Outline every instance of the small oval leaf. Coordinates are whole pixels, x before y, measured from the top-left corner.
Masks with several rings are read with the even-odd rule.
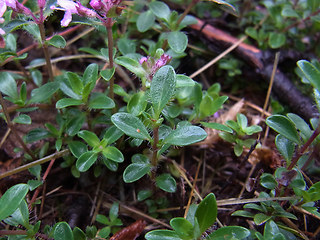
[[[98,154],[91,151],[89,151],[84,153],[77,159],[76,165],[77,169],[81,172],[85,172],[86,171],[94,164],[97,159],[97,156]]]
[[[174,52],[181,53],[186,49],[188,42],[188,37],[183,33],[179,31],[173,31],[175,32],[170,32],[168,36],[168,43],[170,47]]]
[[[294,125],[287,117],[280,115],[273,115],[269,117],[268,117],[266,121],[266,124],[274,130],[290,140],[298,144],[299,144],[300,141],[299,136],[296,129]]]
[[[53,235],[55,240],[73,240],[73,233],[68,223],[64,222],[59,222],[54,229],[54,231]]]
[[[128,113],[117,113],[113,115],[112,115],[111,119],[112,123],[127,135],[134,138],[137,138],[145,140],[151,140],[151,138],[146,128],[143,124],[140,119]]]
[[[195,143],[200,141],[206,138],[207,137],[207,133],[201,128],[197,126],[183,126],[185,127],[180,127],[174,130],[164,139],[164,143],[170,144],[172,145],[183,146]]]
[[[167,192],[168,192],[172,193],[176,191],[176,182],[174,178],[169,174],[166,173],[161,175],[156,178],[156,185],[161,189]]]
[[[0,221],[1,221],[6,218],[12,214],[13,214],[25,197],[29,190],[29,186],[26,184],[17,184],[8,189],[2,196],[0,199],[0,207],[1,205],[0,212]]]
[[[48,39],[48,44],[49,44],[57,48],[64,48],[66,46],[66,42],[64,38],[63,37],[59,35],[57,35],[53,36],[49,41]]]

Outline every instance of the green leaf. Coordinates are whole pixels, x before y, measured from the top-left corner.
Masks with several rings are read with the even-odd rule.
[[[176,182],[174,178],[169,174],[165,173],[166,174],[162,174],[156,178],[156,185],[161,189],[167,192],[168,192],[172,193],[176,191]]]
[[[168,20],[169,18],[170,13],[170,9],[165,3],[158,1],[154,1],[149,4],[149,8],[150,8],[154,15],[161,19]]]
[[[110,144],[118,140],[123,134],[123,132],[115,126],[110,126],[112,127],[109,127],[107,131],[105,133],[103,138],[106,142],[106,145]]]
[[[254,216],[254,214],[250,212],[243,210],[238,210],[231,214],[231,216],[239,216],[249,218],[253,218]]]
[[[242,130],[248,135],[251,135],[255,133],[261,132],[262,130],[262,128],[261,127],[257,125],[252,125],[254,126],[250,126]]]
[[[145,238],[148,240],[183,240],[183,239],[179,237],[179,236],[175,231],[169,230],[155,230],[148,232],[145,236]]]
[[[193,80],[189,77],[185,75],[180,74],[176,74],[176,88],[185,87],[194,87],[195,85],[195,81]]]
[[[33,70],[30,70],[31,77],[34,83],[39,87],[42,85],[43,77],[42,79],[42,74],[39,70],[35,69],[31,69]]]
[[[150,90],[150,96],[155,113],[157,117],[158,117],[163,109],[169,101],[173,95],[174,93],[176,83],[175,74],[173,67],[169,66],[163,66],[157,71],[152,80]]]
[[[110,209],[109,214],[110,221],[112,222],[116,220],[118,216],[119,208],[119,203],[115,202],[116,203],[113,203]]]
[[[280,153],[284,158],[286,161],[286,162],[290,164],[291,160],[292,159],[295,148],[295,144],[293,142],[282,135],[278,134],[276,137],[275,142],[277,148]]]
[[[100,214],[97,214],[95,221],[96,221],[102,224],[106,225],[110,224],[110,223],[109,219],[105,216]]]
[[[83,77],[83,81],[84,85],[88,85],[86,84],[91,83],[93,87],[94,85],[95,87],[95,83],[98,78],[98,65],[96,63],[92,63],[86,68]]]
[[[227,2],[223,0],[208,0],[210,1],[220,5],[221,8],[236,16],[238,15],[237,11],[234,6]]]
[[[138,61],[135,60],[131,58],[124,56],[120,56],[115,59],[115,63],[120,65],[126,68],[130,71],[137,75],[139,78],[143,78],[147,74]]]
[[[48,99],[59,89],[60,85],[58,82],[49,82],[42,86],[31,91],[31,98],[29,102],[30,103],[37,103],[42,102]]]
[[[270,47],[276,49],[274,48],[279,48],[284,45],[286,41],[286,37],[285,34],[281,33],[272,32],[271,34],[270,32],[269,39],[268,43]]]
[[[6,72],[1,72],[0,75],[0,90],[2,93],[7,95],[13,99],[17,99],[18,97],[17,89],[17,85],[15,80],[12,76],[12,75]]]
[[[87,145],[82,142],[78,141],[72,141],[68,143],[68,146],[72,154],[77,158],[78,158],[84,153],[88,151]]]
[[[151,170],[151,165],[149,159],[145,156],[141,154],[135,154],[134,156],[133,154],[132,161],[133,163],[128,166],[125,170],[123,174],[123,178],[124,182],[129,183],[136,181],[141,178]]]
[[[239,143],[238,143],[234,145],[234,152],[237,157],[241,156],[241,155],[243,152],[243,145]]]
[[[139,32],[145,32],[151,28],[152,28],[155,23],[155,15],[151,12],[153,11],[148,10],[148,11],[141,13],[138,18],[136,24],[137,24],[137,28]]]
[[[55,226],[53,235],[55,240],[73,240],[73,233],[68,223],[64,222],[60,222]]]
[[[133,40],[126,38],[121,38],[117,41],[117,45],[119,50],[122,54],[123,55],[134,53],[136,53],[136,42]],[[151,2],[149,6],[152,4]]]
[[[87,116],[83,113],[79,113],[78,115],[68,119],[68,121],[66,125],[66,133],[70,136],[75,136],[80,130],[85,121],[86,117]]]
[[[115,107],[115,104],[113,100],[104,94],[102,93],[94,93],[90,99],[88,104],[89,108],[94,109],[111,109]]]
[[[285,137],[290,140],[298,144],[300,143],[299,135],[298,134],[296,129],[294,125],[287,117],[280,115],[272,115],[266,119],[266,124],[271,128]]]
[[[115,71],[115,67],[111,68],[109,68],[101,71],[100,74],[102,78],[106,81],[109,81],[114,75]]]
[[[170,47],[174,52],[181,53],[186,49],[188,42],[188,37],[183,32],[177,31],[173,31],[175,32],[170,32],[168,35],[168,43]]]
[[[261,225],[268,221],[268,220],[272,218],[272,216],[269,216],[262,213],[259,213],[255,215],[254,218],[254,223],[257,225]]]
[[[151,138],[146,128],[143,124],[140,119],[128,113],[117,113],[113,115],[112,115],[111,119],[112,123],[127,135],[134,138],[137,138],[151,141]]]
[[[183,126],[185,127],[180,127],[174,130],[164,139],[164,143],[170,144],[172,145],[183,146],[192,144],[200,141],[206,138],[207,137],[207,133],[201,128],[197,126]]]
[[[49,131],[45,129],[39,128],[35,129],[34,129],[29,132],[28,133],[26,136],[26,142],[29,143],[44,139],[45,138],[51,137],[51,135]]]
[[[1,205],[0,212],[0,219],[1,221],[9,216],[14,213],[21,203],[25,197],[29,190],[29,186],[26,184],[17,184],[8,189],[2,196],[0,199],[0,207]]]
[[[317,68],[311,63],[305,60],[301,60],[297,62],[298,67],[299,67],[305,76],[309,81],[313,87],[320,91],[320,70]]]
[[[13,119],[13,122],[21,124],[31,124],[31,119],[28,115],[24,114],[20,114],[19,116]]]
[[[58,35],[54,35],[51,39],[47,41],[48,44],[53,46],[57,48],[64,48],[66,46],[66,42],[64,38],[62,36]]]
[[[71,98],[63,98],[56,102],[56,108],[59,109],[65,108],[71,106],[77,106],[83,104],[82,100],[75,99]]]
[[[137,200],[139,201],[143,201],[152,196],[153,192],[149,189],[145,189],[147,190],[140,190],[137,195]]]
[[[71,72],[67,72],[67,76],[71,87],[74,92],[79,95],[81,95],[83,91],[84,85],[81,78],[80,77],[80,76],[75,73]]]
[[[78,160],[76,161],[76,165],[77,169],[81,172],[85,172],[86,171],[96,162],[98,154],[93,152],[94,151],[89,151],[84,153],[78,158]]]
[[[86,238],[85,234],[80,228],[76,227],[73,229],[73,235],[74,239],[79,240],[86,240]]]
[[[233,133],[233,130],[227,126],[226,126],[222,124],[213,122],[211,123],[203,122],[199,122],[205,127],[210,128],[226,132],[231,133]]]
[[[123,155],[120,150],[117,149],[117,148],[113,146],[109,146],[105,148],[102,151],[102,153],[106,158],[119,163],[124,161],[124,159]]]
[[[239,114],[238,112],[237,117],[237,122],[240,128],[243,129],[247,128],[248,121],[245,115],[243,114]]]
[[[264,235],[265,239],[274,239],[274,236],[279,233],[280,233],[279,229],[276,223],[272,220],[268,221],[265,225],[264,230]]]
[[[227,239],[231,240],[232,239],[237,240],[241,240],[246,238],[251,234],[249,230],[243,227],[237,226],[227,226],[219,229],[210,234],[209,235],[206,239],[209,240],[223,240]]]
[[[309,126],[302,118],[297,115],[292,113],[288,113],[287,116],[295,125],[296,127],[300,132],[300,134],[302,138],[305,142],[311,137],[312,133],[312,132]]]
[[[271,190],[275,189],[278,185],[278,184],[275,178],[272,174],[267,173],[263,173],[260,178],[260,184],[264,187]]]
[[[92,147],[98,147],[100,145],[100,141],[98,137],[97,138],[96,134],[90,131],[86,130],[83,130],[78,133],[78,136],[83,139]]]
[[[193,239],[193,226],[187,219],[180,217],[175,218],[171,219],[170,224],[173,229],[181,238],[186,240],[191,239]]]
[[[26,228],[29,228],[29,211],[28,206],[25,200],[23,200],[20,204],[16,211],[12,214],[10,220],[13,220],[15,223],[20,224]]]
[[[217,214],[217,205],[215,195],[212,193],[210,193],[202,200],[198,206],[197,211],[196,209],[195,218],[197,219],[199,226],[201,234],[202,233],[208,229],[209,227],[213,225],[216,220]]]
[[[139,116],[146,108],[148,103],[147,100],[145,92],[140,91],[132,96],[129,101],[127,105],[127,111],[133,115],[135,116]]]

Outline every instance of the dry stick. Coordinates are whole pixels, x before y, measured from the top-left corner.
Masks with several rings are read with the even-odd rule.
[[[36,158],[34,154],[31,151],[26,145],[16,131],[16,130],[13,123],[12,123],[8,112],[7,109],[6,105],[3,98],[2,99],[2,95],[0,92],[0,104],[3,110],[8,127],[10,128],[12,132],[15,136],[17,140],[23,148],[25,152],[26,152],[31,156],[33,160],[36,160]]]
[[[236,205],[240,205],[250,203],[262,202],[269,201],[285,201],[296,200],[299,198],[295,197],[271,197],[269,198],[260,198],[242,199],[230,199],[218,200],[216,201],[218,207],[223,206]],[[179,207],[172,207],[170,208],[161,209],[157,210],[157,212],[174,211],[178,210],[181,208]],[[186,208],[186,206],[183,207]]]
[[[226,55],[232,51],[240,45],[243,41],[247,39],[247,36],[243,36],[243,37],[238,40],[238,41],[228,48],[223,52],[216,57],[208,63],[192,74],[191,73],[190,78],[193,78],[210,67],[225,56]]]
[[[198,175],[201,165],[201,161],[199,161],[198,165],[194,179],[193,183],[189,197],[186,209],[184,214],[184,218],[186,218],[191,204],[191,199],[192,199],[195,187],[198,177]]]
[[[306,240],[310,239],[293,223],[290,219],[283,217],[281,217],[281,220],[290,227],[294,229],[294,230],[298,232],[298,233],[302,239]]]
[[[50,162],[42,178],[42,180],[44,183],[46,179],[55,161],[55,158],[53,158]],[[40,188],[37,188],[30,202],[29,203],[29,209],[33,208],[32,207],[32,205],[35,201],[40,191]],[[41,206],[43,203],[44,199],[42,199],[42,201]]]
[[[0,145],[0,149],[8,137],[11,131],[10,127],[9,129],[8,127],[7,130],[5,134],[1,140]]]
[[[171,229],[171,226],[165,223],[142,212],[134,208],[127,206],[119,201],[118,200],[114,200],[114,202],[118,202],[119,204],[120,209],[118,210],[121,212],[123,212],[123,209],[127,210],[127,211],[135,214],[142,218],[147,219],[152,222],[159,224],[167,228]],[[108,208],[110,209],[112,204],[105,202],[103,202],[103,206]]]
[[[231,99],[235,101],[239,101],[243,100],[244,104],[259,112],[263,112],[263,109],[260,107],[250,102],[237,97],[229,94],[227,93],[221,92],[222,95],[226,95]],[[267,116],[271,116],[271,114],[272,113],[268,112],[263,113]]]
[[[68,153],[69,153],[69,150],[67,149],[61,151],[48,156],[32,162],[19,167],[12,170],[10,170],[2,174],[0,174],[0,179],[2,179],[4,178],[12,175],[26,170],[37,165],[39,165],[49,161],[53,159],[55,159],[63,156]]]
[[[267,94],[263,108],[263,112],[261,114],[261,118],[263,118],[265,114],[268,104],[270,97],[271,92],[273,85],[276,72],[279,61],[280,53],[281,52],[277,52],[275,56],[275,59],[271,76],[268,89]],[[267,126],[264,137],[262,143],[262,145],[266,145],[265,144],[269,131],[269,126]]]
[[[183,177],[190,187],[191,188],[192,188],[192,184],[191,183],[184,172],[180,167],[175,161],[172,161],[172,162],[177,170],[178,170],[182,177]],[[194,189],[194,191],[198,198],[201,200],[203,199],[196,189]]]

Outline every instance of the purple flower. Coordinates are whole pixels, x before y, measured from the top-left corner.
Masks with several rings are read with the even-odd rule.
[[[142,66],[143,63],[148,61],[148,58],[146,57],[142,57],[139,61],[139,62]]]
[[[65,13],[64,17],[61,22],[61,25],[66,27],[67,26],[69,25],[72,19],[72,14],[76,14],[82,16],[91,17],[95,17],[98,15],[94,11],[85,7],[79,2],[75,2],[68,0],[59,0],[57,1],[58,5],[62,8],[56,8],[55,6],[51,6],[51,9],[54,10],[61,10],[65,11]]]
[[[147,74],[147,79],[152,80],[153,76],[156,72],[159,69],[163,66],[167,64],[171,61],[172,57],[169,55],[164,53],[164,54],[161,55],[159,59],[157,59],[157,60],[152,57],[142,57],[139,61],[140,65],[143,67]]]
[[[42,9],[45,7],[46,1],[47,0],[38,0],[38,6],[41,10]]]
[[[8,6],[9,7],[10,7],[15,10],[17,9],[17,1],[15,0],[0,0],[0,17],[2,17],[5,12]]]
[[[122,0],[91,0],[90,3],[91,7],[97,11],[104,17],[106,17],[108,13],[113,6],[116,6],[120,4]]]

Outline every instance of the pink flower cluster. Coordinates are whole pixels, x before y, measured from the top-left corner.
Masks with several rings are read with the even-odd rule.
[[[155,60],[154,58],[147,56],[149,57],[142,57],[139,61],[139,62],[148,74],[147,78],[151,81],[153,77],[153,76],[156,72],[159,69],[163,66],[167,64],[171,61],[172,57],[169,55],[164,53],[164,54],[161,55],[159,59]]]
[[[90,5],[94,10],[88,8],[84,6],[80,3],[80,1],[75,2],[70,0],[59,0],[57,1],[58,5],[62,8],[58,8],[54,6],[51,6],[51,9],[57,10],[61,10],[65,11],[65,13],[64,17],[61,22],[62,27],[63,26],[68,26],[72,19],[72,14],[76,14],[80,16],[89,17],[91,18],[94,17],[98,18],[104,22],[105,18],[107,18],[107,15],[111,8],[120,4],[122,0],[92,0],[90,1]]]
[[[13,10],[14,11],[20,13],[24,13],[25,15],[29,15],[33,16],[33,15],[30,9],[27,8],[22,4],[16,0],[0,0],[0,23],[3,23],[4,21],[4,20],[3,16],[8,7],[12,8]],[[3,35],[5,34],[4,30],[0,28],[0,34]]]

